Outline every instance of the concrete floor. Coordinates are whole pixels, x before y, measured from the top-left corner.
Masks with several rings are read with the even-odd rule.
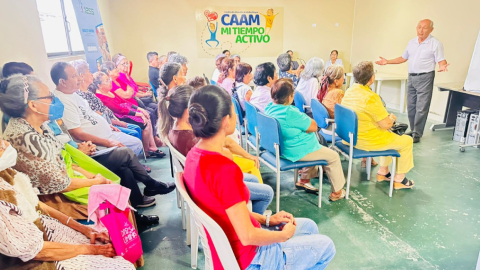
[[[414,189],[395,191],[392,198],[388,198],[388,183],[378,183],[374,180],[377,168],[373,168],[372,181],[367,181],[365,170],[361,168],[359,160],[354,161],[350,196],[350,200],[341,200],[333,203],[328,201],[330,185],[327,181],[324,185],[321,209],[317,208],[317,196],[293,189],[293,172],[282,173],[281,192],[281,208],[297,217],[307,217],[317,222],[320,232],[328,236],[334,241],[337,253],[327,269],[475,269],[480,247],[480,150],[470,147],[463,153],[459,152],[458,143],[452,141],[452,130],[431,132],[427,129],[421,143],[414,145],[415,167],[407,176],[416,182]],[[185,243],[185,233],[182,229],[180,211],[176,206],[176,196],[174,192],[165,196],[157,196],[157,205],[141,212],[160,216],[160,225],[141,229],[145,260],[146,264],[142,269],[190,269],[190,249]],[[149,160],[148,164],[153,168],[152,176],[163,181],[173,181],[170,174],[169,159]],[[265,183],[275,187],[275,174],[267,168],[262,166],[262,175]],[[199,251],[198,269],[205,269],[202,251]],[[343,168],[346,176],[349,162],[343,161]],[[400,115],[398,120],[407,123],[405,115]],[[274,210],[274,202],[269,209]]]

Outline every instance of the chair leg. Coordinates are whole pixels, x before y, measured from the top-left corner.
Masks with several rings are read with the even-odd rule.
[[[190,209],[188,205],[189,204],[185,204],[186,212],[186,243],[188,247],[189,245],[190,247],[192,238],[191,233],[192,229],[191,224],[191,220]]]
[[[393,158],[391,174],[390,186],[389,193],[389,197],[392,197],[393,193],[393,188],[394,180],[396,172],[396,168],[397,158],[395,157]]]
[[[280,170],[278,166],[277,166],[276,170],[277,176],[276,174],[277,179],[276,188],[276,211],[278,214],[280,207]]]
[[[198,229],[195,223],[194,217],[190,217],[191,237],[191,268],[193,269],[197,269],[198,253],[198,248],[199,240]]]
[[[346,195],[346,199],[350,198],[349,197],[350,185],[352,169],[353,158],[351,157],[349,157],[349,165],[348,169],[347,184]]]
[[[145,164],[147,161],[145,149],[144,147],[143,149],[143,153]]]
[[[369,181],[370,181],[371,175],[371,164],[372,158],[370,157],[368,157],[366,163],[367,179]]]
[[[295,186],[298,181],[298,169],[294,169],[294,190],[296,187]]]
[[[181,203],[181,207],[182,223],[182,229],[185,230],[186,230],[186,223],[185,218],[186,220],[185,209],[185,202],[182,197]]]
[[[323,182],[323,168],[322,166],[318,166],[319,168],[319,191],[318,198],[319,200],[318,207],[321,208],[322,198]]]
[[[181,202],[182,198],[179,191],[177,190],[179,189],[176,189],[177,201],[177,206],[180,210],[181,208]]]

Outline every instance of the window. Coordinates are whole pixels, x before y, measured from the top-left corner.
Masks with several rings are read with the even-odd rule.
[[[68,55],[84,54],[84,49],[75,13],[72,2],[72,0],[36,0],[37,4],[37,8],[39,13],[45,46],[47,54],[50,57]]]

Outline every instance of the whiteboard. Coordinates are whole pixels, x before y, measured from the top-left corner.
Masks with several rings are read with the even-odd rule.
[[[467,91],[473,91],[480,92],[480,32],[479,32],[473,53],[467,76],[465,83],[464,88]]]

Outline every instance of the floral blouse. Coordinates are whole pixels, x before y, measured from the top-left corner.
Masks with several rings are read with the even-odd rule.
[[[279,78],[287,78],[292,79],[294,86],[294,88],[296,88],[299,81],[299,77],[298,77],[294,74],[289,73],[286,71],[280,71],[279,74]]]
[[[16,164],[13,169],[24,173],[30,177],[33,187],[39,189],[41,195],[58,193],[66,189],[70,185],[71,180],[67,173],[66,165],[62,156],[62,152],[64,145],[56,139],[54,133],[46,124],[42,125],[43,134],[38,133],[24,118],[11,118],[7,127],[4,133],[4,139],[8,141],[17,151],[18,155]]]
[[[112,120],[117,120],[117,119],[113,112],[106,106],[103,103],[95,94],[90,92],[85,92],[80,90],[76,92],[78,95],[87,101],[90,107],[93,111],[97,112],[97,111],[103,114],[110,120],[109,123]]]

